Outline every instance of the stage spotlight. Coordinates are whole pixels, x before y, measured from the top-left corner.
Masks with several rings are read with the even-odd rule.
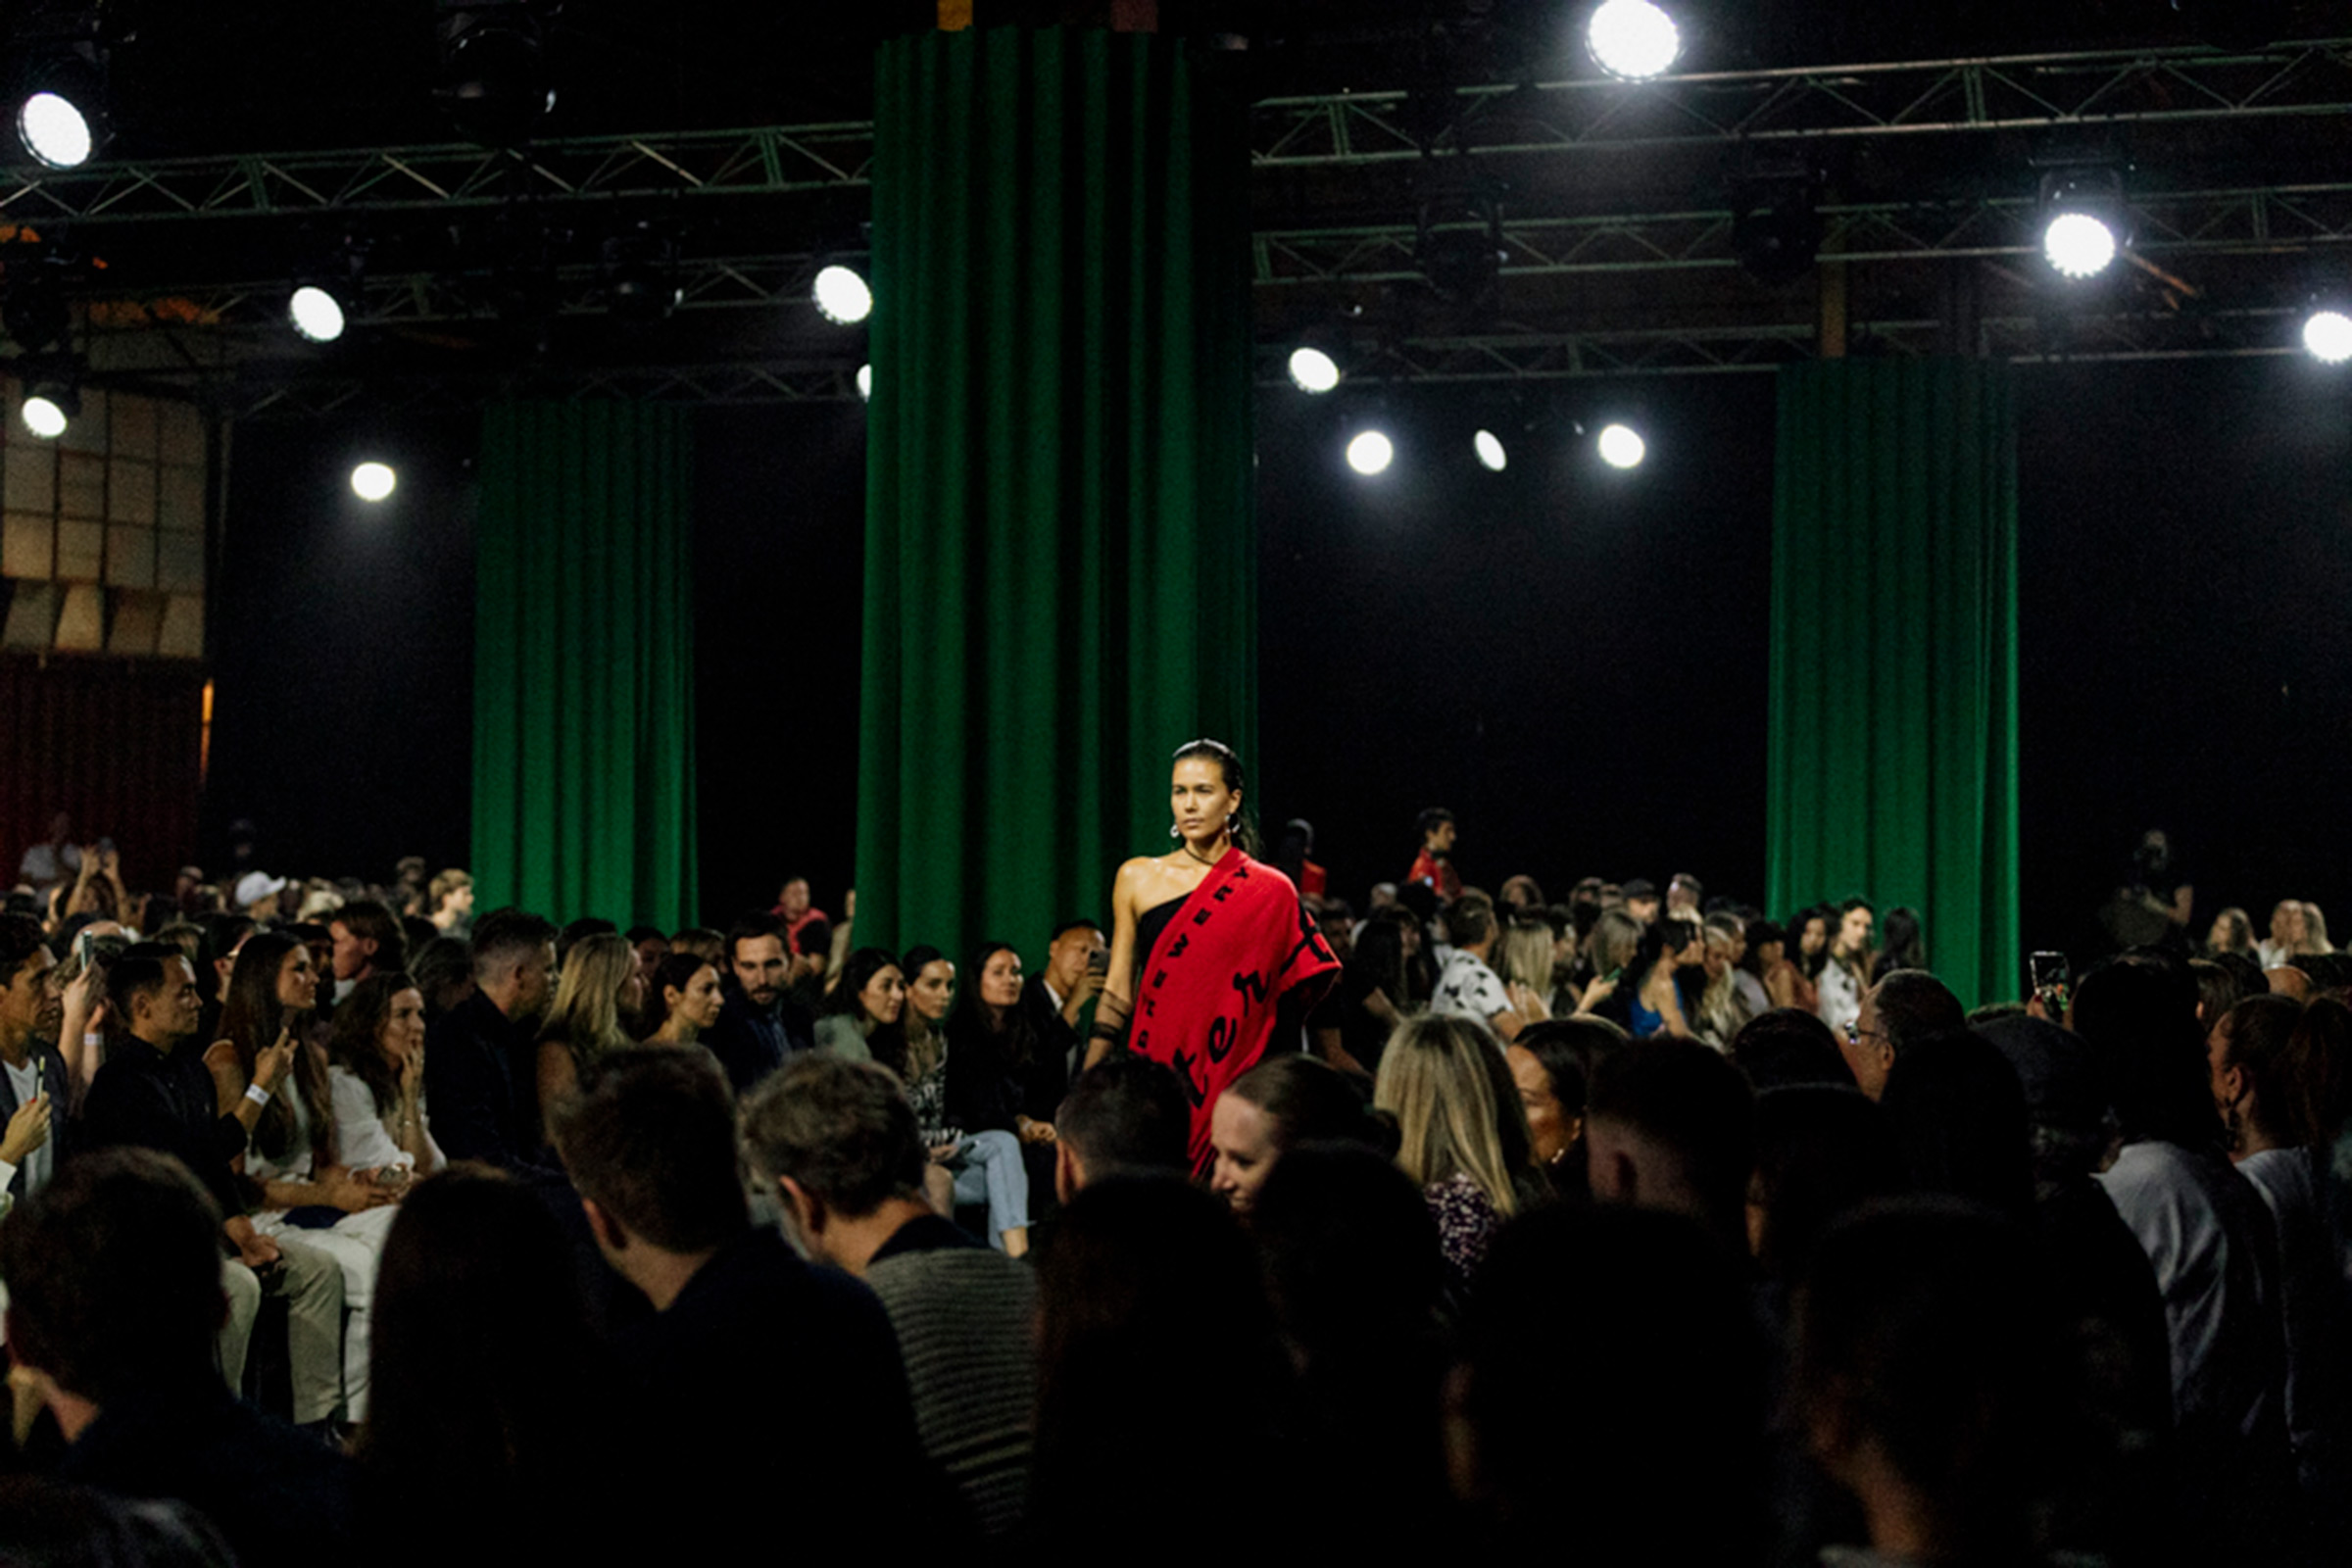
[[[1662,74],[1672,68],[1683,51],[1679,27],[1665,10],[1648,0],[1605,0],[1591,13],[1586,31],[1587,48],[1595,62],[1607,74],[1628,80],[1642,80]]]
[[[873,381],[872,366],[868,363],[860,366],[856,376],[856,383],[861,400],[870,401]]]
[[[345,312],[341,302],[325,288],[313,284],[306,284],[296,288],[289,297],[288,314],[295,330],[304,338],[315,343],[332,342],[342,335],[346,322]]]
[[[1502,441],[1491,431],[1482,428],[1475,433],[1473,444],[1478,461],[1490,471],[1500,472],[1506,468],[1507,455]]]
[[[2302,340],[2306,349],[2314,358],[2327,365],[2340,365],[2352,360],[2352,317],[2337,308],[2317,309],[2306,318],[2302,330]]]
[[[2076,166],[2053,170],[2042,177],[2038,208],[2043,223],[2040,242],[2045,261],[2062,276],[2081,281],[2101,274],[2114,263],[2124,242],[2127,213],[2121,173],[2111,166]]]
[[[815,304],[824,318],[838,324],[850,325],[864,321],[871,314],[873,302],[871,292],[864,278],[851,267],[835,264],[821,269],[814,277],[812,293]]]
[[[37,91],[24,98],[18,111],[17,125],[22,144],[34,159],[48,168],[59,170],[74,169],[87,162],[95,147],[95,138],[89,116],[76,103],[57,91]]]
[[[377,503],[388,498],[394,491],[397,480],[395,470],[383,463],[370,461],[358,464],[350,474],[350,485],[355,495],[365,502]]]
[[[1353,470],[1364,476],[1376,476],[1389,469],[1394,458],[1394,447],[1389,437],[1377,430],[1366,430],[1352,437],[1346,450],[1347,462]]]
[[[1639,466],[1644,460],[1646,452],[1645,442],[1638,432],[1623,423],[1613,423],[1604,427],[1597,436],[1596,443],[1598,454],[1604,463],[1617,469],[1628,470]]]
[[[2045,227],[2042,240],[2043,253],[2051,268],[2066,277],[2082,279],[2097,275],[2113,264],[2119,248],[2113,229],[2100,219],[2083,212],[2062,212],[2052,217]]]
[[[1294,350],[1288,361],[1288,371],[1295,384],[1302,390],[1311,394],[1323,394],[1334,390],[1341,380],[1341,372],[1335,361],[1323,350],[1309,346],[1302,346]]]
[[[37,437],[46,440],[55,439],[64,433],[70,423],[70,414],[58,396],[45,391],[36,391],[26,396],[22,407],[22,418],[27,430]]]

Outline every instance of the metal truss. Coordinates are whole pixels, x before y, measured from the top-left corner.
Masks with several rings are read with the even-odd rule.
[[[560,202],[760,195],[867,186],[872,157],[871,123],[846,122],[697,132],[664,132],[547,141],[514,152],[459,144],[95,163],[75,171],[16,172],[13,182],[0,186],[0,214],[21,224],[67,220],[81,227],[296,214],[374,214],[490,208],[520,199]]]
[[[282,375],[251,364],[228,370],[111,377],[125,387],[197,397],[223,416],[236,419],[311,419],[362,408],[371,411],[462,413],[514,397],[575,401],[606,398],[715,405],[856,401],[855,371],[839,367],[749,363],[647,368],[598,368],[504,372],[357,377],[303,369]]]
[[[1675,75],[1638,83],[1600,77],[1421,93],[1386,91],[1265,100],[1255,109],[1251,158],[1260,169],[1373,165],[1446,153],[1493,155],[1582,152],[1712,143],[1764,145],[1876,137],[2352,114],[2352,39],[2330,39],[2240,52],[2171,48]]]

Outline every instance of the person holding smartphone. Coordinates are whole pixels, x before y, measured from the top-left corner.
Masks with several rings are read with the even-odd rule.
[[[1055,1082],[1041,1085],[1039,1098],[1056,1103],[1081,1066],[1087,1009],[1102,992],[1108,970],[1109,945],[1103,929],[1092,918],[1076,917],[1063,920],[1054,931],[1044,967],[1026,982],[1024,1000],[1037,1013],[1039,1030],[1048,1047],[1047,1056],[1059,1066]]]

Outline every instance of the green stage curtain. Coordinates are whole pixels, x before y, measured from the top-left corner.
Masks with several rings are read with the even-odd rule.
[[[616,401],[512,404],[491,408],[484,416],[478,523],[472,849],[478,909],[513,902],[562,921],[586,915],[677,928],[696,914],[690,432],[683,410]]]
[[[2018,997],[2017,527],[2014,392],[2006,367],[1978,361],[1843,361],[1795,366],[1780,372],[1773,564],[1768,780],[1768,887],[1775,913],[1858,894],[1873,899],[1882,927],[1888,907],[1907,904],[1923,912],[1930,964],[1970,1005]]]
[[[1062,915],[1106,916],[1110,878],[1124,857],[1168,851],[1168,756],[1181,742],[1211,734],[1250,756],[1254,730],[1255,636],[1248,302],[1246,118],[1202,55],[1174,38],[1060,28],[992,28],[892,40],[878,57],[872,270],[874,296],[857,866],[860,943],[937,943],[960,960],[975,940],[1002,937],[1034,956]]]

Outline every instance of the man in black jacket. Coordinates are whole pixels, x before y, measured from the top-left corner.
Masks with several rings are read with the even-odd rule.
[[[556,927],[540,915],[510,907],[491,911],[476,923],[472,940],[475,993],[431,1025],[426,1044],[425,1084],[435,1140],[449,1158],[480,1160],[526,1174],[538,1171],[539,1145],[533,1028],[552,998]]]
[[[813,1022],[788,993],[791,954],[784,920],[771,913],[753,913],[739,919],[727,934],[727,972],[721,977],[725,1004],[717,1023],[701,1038],[719,1059],[734,1090],[742,1094],[782,1066],[789,1057],[813,1049]]]
[[[69,1152],[67,1120],[60,1110],[66,1088],[64,1063],[54,1040],[62,1017],[62,1000],[50,983],[55,963],[37,920],[24,913],[0,913],[0,1187],[19,1201],[43,1188]]]
[[[218,1259],[221,1213],[183,1164],[153,1150],[122,1148],[80,1156],[0,1225],[0,1275],[8,1282],[7,1341],[13,1360],[54,1414],[69,1444],[59,1477],[128,1498],[178,1498],[210,1518],[245,1564],[266,1568],[344,1560],[352,1546],[350,1465],[338,1453],[233,1399],[213,1363],[213,1346],[225,1314]]]

